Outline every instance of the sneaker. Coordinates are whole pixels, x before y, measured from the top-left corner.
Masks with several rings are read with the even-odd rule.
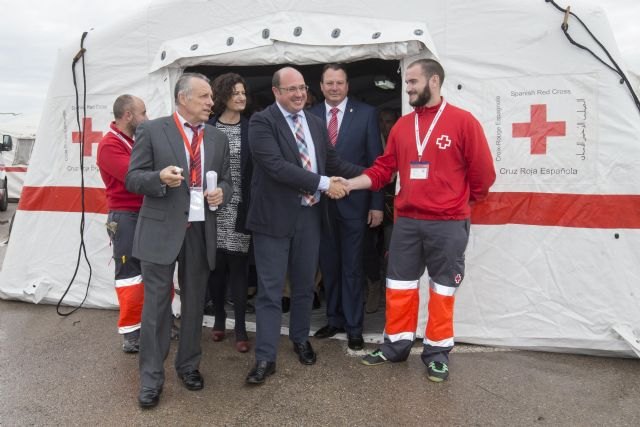
[[[380,349],[376,349],[376,350],[362,358],[361,363],[368,366],[373,366],[383,364],[389,361],[384,355]]]
[[[128,353],[138,353],[139,351],[139,338],[124,338],[123,341],[122,348],[123,352]]]
[[[448,377],[449,373],[448,367],[446,363],[433,361],[428,364],[427,369],[427,375],[429,380],[435,382],[441,382],[445,381]]]

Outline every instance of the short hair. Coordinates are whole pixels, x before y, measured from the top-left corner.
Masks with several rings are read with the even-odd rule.
[[[195,78],[201,79],[208,83],[210,82],[209,78],[203,74],[199,73],[183,73],[179,78],[175,85],[174,96],[176,104],[178,103],[179,94],[184,94],[188,97],[191,93],[192,89],[191,80]]]
[[[128,94],[124,94],[117,97],[114,103],[113,108],[114,119],[121,119],[128,110],[130,110],[133,105],[134,101],[134,97]]]
[[[235,85],[240,83],[244,86],[244,90],[247,91],[247,85],[243,77],[235,73],[226,73],[216,77],[212,83],[214,98],[213,114],[220,114],[225,111],[227,102],[232,98]]]
[[[325,65],[324,66],[320,77],[320,81],[324,83],[324,75],[326,71],[330,69],[336,71],[342,70],[345,75],[347,83],[348,81],[348,74],[346,69],[344,65],[340,63],[330,63]]]
[[[280,83],[280,73],[283,68],[280,69],[274,72],[272,79],[272,87],[279,87]]]
[[[429,79],[434,75],[438,75],[440,83],[441,88],[445,78],[444,70],[440,63],[432,59],[418,59],[410,64],[408,68],[418,65],[422,68],[423,74]]]
[[[300,71],[295,68],[290,66],[286,66],[279,69],[273,74],[272,81],[272,86],[278,88],[280,85],[280,75],[283,70],[287,69],[291,69],[299,72]]]

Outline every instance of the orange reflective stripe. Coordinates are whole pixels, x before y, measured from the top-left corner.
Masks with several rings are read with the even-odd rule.
[[[431,341],[440,341],[454,337],[453,324],[454,306],[455,296],[444,296],[436,293],[431,288],[429,292],[428,315],[428,319],[425,336]]]
[[[144,287],[142,283],[139,284],[116,288],[116,291],[120,307],[120,313],[118,323],[119,328],[125,328],[140,324],[144,297]]]
[[[415,333],[417,326],[418,315],[419,293],[419,289],[400,290],[386,288],[386,310],[385,333],[389,335],[394,335],[405,332],[411,332]]]

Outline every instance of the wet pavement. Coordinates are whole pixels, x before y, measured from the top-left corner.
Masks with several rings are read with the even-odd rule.
[[[570,425],[575,426],[640,425],[640,361],[633,359],[617,359],[510,350],[464,345],[458,346],[451,356],[451,375],[449,381],[438,385],[427,381],[418,346],[407,362],[371,367],[360,365],[360,353],[351,352],[341,340],[310,340],[318,353],[318,363],[306,367],[299,363],[286,337],[281,338],[276,373],[262,386],[246,386],[243,380],[253,363],[253,353],[239,354],[233,347],[233,333],[220,343],[211,342],[209,326],[203,330],[201,371],[205,378],[205,388],[194,393],[182,387],[172,367],[175,351],[174,341],[166,365],[166,381],[159,406],[151,410],[139,410],[136,400],[138,385],[137,355],[124,354],[120,349],[121,339],[116,333],[117,312],[110,310],[83,309],[68,317],[58,317],[54,306],[0,300],[0,425],[374,425]],[[0,224],[0,241],[4,240],[9,224]],[[7,218],[8,213],[2,212],[0,220]]]

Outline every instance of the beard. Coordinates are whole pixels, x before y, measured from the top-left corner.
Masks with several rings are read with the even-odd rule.
[[[417,96],[414,100],[409,102],[412,107],[420,107],[426,105],[430,100],[432,96],[431,92],[429,88],[428,84],[427,84],[422,92],[417,94]]]
[[[142,122],[141,121],[139,122],[134,119],[132,122],[128,123],[128,129],[132,135],[135,135],[138,125]]]

